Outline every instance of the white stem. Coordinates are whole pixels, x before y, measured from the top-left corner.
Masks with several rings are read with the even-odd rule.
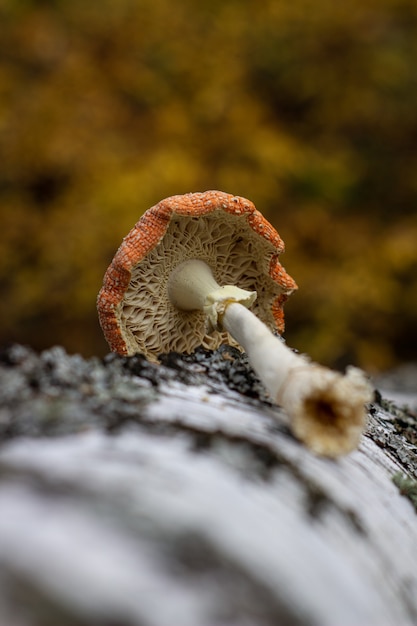
[[[282,385],[288,376],[290,370],[300,364],[307,365],[307,359],[296,354],[279,338],[273,335],[266,325],[247,309],[238,303],[230,303],[225,310],[222,321],[224,327],[229,333],[244,349],[247,354],[253,368],[274,400],[277,400]]]
[[[168,294],[172,304],[181,310],[187,311],[196,310],[202,310],[206,313],[212,328],[219,328],[219,316],[221,317],[227,305],[231,302],[239,302],[248,307],[252,305],[256,298],[256,292],[250,292],[231,285],[220,286],[214,278],[211,268],[201,260],[193,259],[182,263],[172,271],[168,284]]]
[[[348,453],[357,446],[365,425],[365,403],[371,400],[372,391],[363,374],[357,368],[351,368],[343,375],[311,362],[305,357],[296,354],[278,338],[252,313],[246,308],[253,303],[256,294],[228,285],[221,288],[215,280],[209,267],[202,261],[192,260],[184,263],[174,270],[168,286],[169,295],[173,304],[183,310],[199,309],[205,311],[212,325],[222,327],[245,349],[252,366],[271,395],[274,402],[282,405],[291,419],[292,428],[295,434],[317,453],[329,456],[337,456]]]
[[[344,375],[309,361],[306,357],[295,354],[260,321],[249,311],[237,303],[229,303],[222,318],[223,326],[244,348],[252,366],[271,395],[274,401],[282,406],[290,417],[293,432],[315,452],[333,457],[350,452],[357,446],[365,425],[366,416],[364,404],[372,399],[372,391],[362,372],[356,368],[351,367]]]
[[[212,271],[206,263],[200,260],[195,259],[183,262],[174,269],[171,274],[168,285],[168,293],[172,304],[181,310],[187,311],[203,309],[207,299],[208,294],[216,290],[220,287],[214,278]]]

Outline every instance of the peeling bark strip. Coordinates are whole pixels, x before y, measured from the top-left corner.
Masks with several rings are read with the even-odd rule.
[[[417,479],[416,417],[381,398],[371,406],[368,428],[357,451],[339,461],[317,458],[297,442],[287,428],[284,412],[268,402],[244,355],[229,346],[214,352],[202,350],[187,356],[168,354],[158,367],[140,356],[85,360],[56,348],[38,355],[19,345],[0,353],[0,624],[34,626],[111,626],[231,626],[322,625],[411,626],[417,623],[417,517],[410,499],[401,495]],[[403,478],[398,488],[392,479],[400,473]]]

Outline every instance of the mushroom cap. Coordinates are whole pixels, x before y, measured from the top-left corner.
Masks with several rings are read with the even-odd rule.
[[[210,329],[204,313],[200,311],[182,311],[173,306],[169,299],[167,285],[171,271],[181,262],[198,258],[209,265],[219,285],[232,284],[249,291],[256,291],[258,296],[252,310],[268,327],[281,333],[284,329],[283,304],[297,286],[279,262],[279,255],[284,251],[284,243],[276,231],[248,199],[217,191],[208,191],[169,197],[146,211],[134,227],[124,239],[105,274],[97,302],[99,320],[106,339],[112,351],[125,356],[140,352],[155,362],[160,354],[172,351],[189,353],[199,346],[214,349],[225,343],[237,345],[228,333]]]

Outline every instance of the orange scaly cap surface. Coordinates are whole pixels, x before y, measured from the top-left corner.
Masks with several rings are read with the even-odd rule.
[[[132,305],[127,297],[128,293],[149,291],[149,304],[141,304],[142,308],[157,309],[160,316],[157,322],[162,324],[161,303],[166,304],[165,295],[155,295],[156,286],[141,282],[140,267],[146,259],[155,267],[156,283],[161,290],[165,289],[167,277],[164,273],[172,271],[172,265],[186,259],[200,258],[210,264],[219,283],[224,284],[231,279],[230,261],[223,277],[222,266],[227,236],[230,232],[230,246],[235,258],[252,258],[249,277],[244,268],[235,276],[240,286],[258,291],[257,310],[258,316],[273,329],[282,332],[284,327],[283,304],[290,294],[298,287],[279,262],[279,255],[284,249],[284,244],[277,232],[248,199],[217,191],[208,191],[169,197],[147,210],[134,227],[124,239],[105,274],[97,303],[100,324],[111,350],[120,354],[130,354],[138,350],[155,359],[158,345],[148,347],[137,322],[126,322],[127,315],[132,315]],[[215,333],[216,338],[201,331],[196,340],[207,347],[216,347],[222,343],[231,342],[228,333]],[[255,272],[266,276],[271,284],[260,288],[254,277]],[[172,344],[165,342],[159,349],[180,349],[173,337]],[[190,320],[190,314],[182,313],[184,324]],[[150,315],[144,312],[149,324],[155,325]],[[180,256],[184,246],[184,258]],[[263,290],[266,295],[263,302],[262,295]],[[157,255],[161,248],[161,258]]]

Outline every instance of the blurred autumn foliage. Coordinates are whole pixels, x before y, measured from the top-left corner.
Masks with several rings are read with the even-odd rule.
[[[250,198],[277,228],[288,247],[282,261],[300,288],[287,305],[287,342],[327,364],[343,365],[351,361],[374,371],[417,356],[417,9],[416,0],[350,0],[349,4],[326,0],[200,0],[100,0],[4,0],[0,4],[0,227],[0,341],[19,340],[40,349],[58,343],[84,354],[104,354],[107,348],[97,323],[95,300],[105,270],[121,240],[146,209],[168,195],[217,188]]]

